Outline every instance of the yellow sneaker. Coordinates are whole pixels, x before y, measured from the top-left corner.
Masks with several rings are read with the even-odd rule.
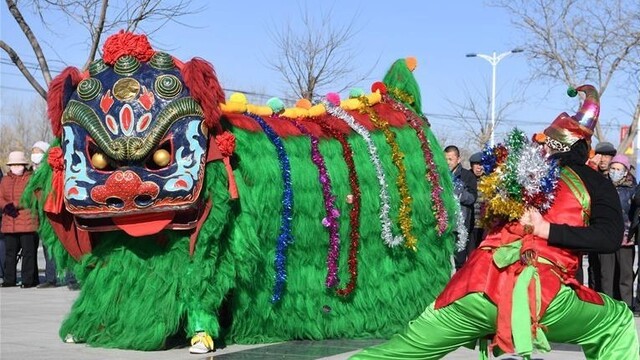
[[[191,342],[191,346],[189,352],[193,354],[204,354],[209,352],[214,351],[214,343],[212,338],[205,332],[198,332],[192,337]]]

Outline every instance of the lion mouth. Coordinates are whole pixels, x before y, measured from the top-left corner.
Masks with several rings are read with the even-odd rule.
[[[178,230],[187,230],[195,228],[201,213],[200,207],[192,207],[182,210],[167,210],[159,212],[149,212],[112,217],[96,218],[86,218],[75,216],[73,217],[78,228],[93,232],[104,232],[121,230],[132,236],[136,237],[152,235],[156,234],[165,229]]]
[[[114,225],[131,236],[138,237],[156,234],[160,232],[170,224],[175,216],[175,212],[171,211],[166,211],[168,212],[150,213],[118,217],[113,218]]]

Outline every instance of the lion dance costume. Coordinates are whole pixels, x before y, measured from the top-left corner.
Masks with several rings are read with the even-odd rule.
[[[299,339],[390,337],[439,293],[450,276],[453,239],[450,220],[455,219],[455,200],[443,153],[421,112],[418,88],[411,71],[416,65],[412,58],[396,61],[384,81],[375,83],[370,94],[354,89],[346,100],[332,93],[319,105],[303,101],[288,109],[275,97],[263,106],[248,104],[243,94],[233,94],[227,102],[211,65],[198,57],[184,63],[151,47],[145,36],[122,32],[105,40],[102,58],[92,63],[86,73],[68,67],[52,82],[48,96],[48,111],[55,137],[45,165],[34,176],[29,189],[38,195],[27,200],[42,213],[41,237],[62,269],[71,266],[81,285],[81,292],[60,329],[62,339],[102,347],[145,350],[163,349],[169,336],[192,337],[192,352],[213,351],[213,339],[223,337],[226,343],[260,343]]]

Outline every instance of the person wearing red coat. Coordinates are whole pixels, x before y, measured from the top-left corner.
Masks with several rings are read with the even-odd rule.
[[[38,216],[20,205],[20,199],[32,173],[27,167],[29,163],[25,157],[24,152],[14,151],[9,154],[7,165],[10,170],[0,181],[0,206],[3,214],[2,218],[1,231],[5,235],[6,251],[3,287],[9,287],[16,286],[17,282],[16,270],[17,266],[18,253],[22,248],[22,265],[21,269],[22,288],[28,288],[38,285],[37,248],[38,239],[36,235],[38,228]]]

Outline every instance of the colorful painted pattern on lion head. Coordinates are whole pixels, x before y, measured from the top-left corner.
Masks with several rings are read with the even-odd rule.
[[[132,235],[146,235],[156,233],[164,228],[188,229],[195,226],[202,203],[201,195],[207,154],[209,130],[216,131],[217,119],[206,121],[207,116],[212,104],[202,104],[201,98],[221,93],[212,68],[204,61],[195,59],[184,65],[166,53],[153,51],[144,36],[121,33],[106,41],[103,58],[92,63],[87,73],[83,74],[76,85],[69,85],[73,77],[68,77],[62,92],[64,105],[59,119],[61,142],[64,159],[64,204],[80,226],[95,231],[106,231],[119,228]],[[218,88],[209,90],[211,73]],[[205,74],[194,74],[204,69]]]

